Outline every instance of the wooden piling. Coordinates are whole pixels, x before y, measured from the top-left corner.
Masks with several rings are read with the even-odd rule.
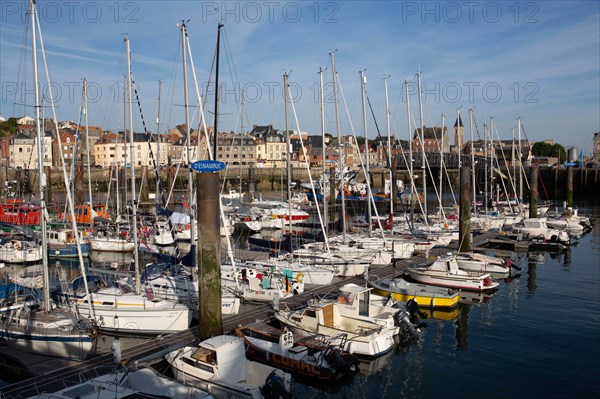
[[[221,294],[220,233],[220,220],[219,177],[218,173],[197,173],[196,179],[197,183],[198,227],[198,274],[199,296],[199,323],[200,339],[206,339],[223,333]]]
[[[256,171],[254,167],[249,167],[248,170],[248,201],[251,202],[255,199],[256,183]]]
[[[471,252],[471,235],[470,224],[471,202],[471,171],[469,166],[462,166],[460,169],[460,195],[459,218],[459,252]]]
[[[537,218],[538,216],[537,204],[538,190],[538,168],[535,164],[531,166],[530,171],[531,175],[530,176],[530,197],[529,218]]]
[[[569,207],[573,207],[573,166],[568,166],[567,169],[567,179],[566,196],[567,206]]]

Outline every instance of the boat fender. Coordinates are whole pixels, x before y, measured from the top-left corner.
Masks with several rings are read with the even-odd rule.
[[[265,399],[274,399],[279,398],[288,399],[292,399],[293,397],[292,393],[288,391],[285,387],[284,380],[283,372],[280,370],[273,370],[268,376],[265,382],[265,385],[261,388],[261,392]]]

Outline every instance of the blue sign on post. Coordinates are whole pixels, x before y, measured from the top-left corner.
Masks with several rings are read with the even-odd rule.
[[[201,160],[194,162],[190,165],[191,169],[197,172],[217,172],[225,168],[225,164],[222,162],[214,160]]]

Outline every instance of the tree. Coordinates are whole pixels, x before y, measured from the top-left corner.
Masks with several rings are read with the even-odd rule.
[[[545,142],[535,142],[532,147],[532,155],[539,157],[551,157],[558,158],[558,163],[566,162],[567,158],[566,151],[563,146],[557,143],[553,145]]]
[[[562,163],[567,161],[567,156],[566,151],[562,145],[558,144],[554,144],[551,149],[551,154],[550,156],[558,158],[558,163]]]
[[[0,137],[6,136],[9,135],[13,135],[15,134],[17,129],[16,118],[12,117],[7,120],[8,121],[0,122]]]

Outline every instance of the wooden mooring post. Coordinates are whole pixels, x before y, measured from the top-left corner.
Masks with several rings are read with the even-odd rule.
[[[223,330],[221,295],[220,228],[220,189],[218,173],[197,173],[196,179],[197,183],[198,231],[198,275],[199,297],[199,324],[200,338],[205,339],[222,334]]]

